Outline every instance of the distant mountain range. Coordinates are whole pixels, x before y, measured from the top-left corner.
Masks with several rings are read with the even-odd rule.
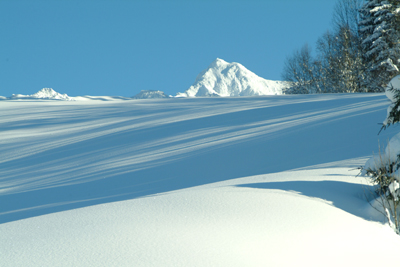
[[[0,100],[21,100],[25,99],[50,100],[55,100],[74,101],[97,100],[109,101],[112,100],[131,100],[132,98],[117,96],[83,96],[71,97],[66,94],[62,94],[57,92],[51,88],[43,88],[36,93],[31,95],[14,94],[10,97],[4,97],[0,96]]]
[[[244,67],[244,66],[238,63],[230,63],[218,58],[198,75],[194,83],[187,90],[182,93],[177,93],[175,97],[226,97],[249,96],[274,95],[283,94],[284,89],[290,87],[289,83],[281,81],[275,81],[267,80],[258,76]],[[11,97],[0,97],[0,99],[41,99],[64,100],[125,100],[138,99],[161,98],[166,98],[173,97],[166,95],[163,91],[151,90],[143,90],[135,96],[131,97],[91,96],[83,96],[71,97],[66,94],[61,94],[50,88],[44,88],[34,94],[30,95],[13,94]]]

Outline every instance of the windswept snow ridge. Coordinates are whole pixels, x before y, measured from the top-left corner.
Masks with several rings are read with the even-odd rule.
[[[224,97],[231,96],[248,96],[271,95],[281,95],[284,88],[288,87],[287,82],[278,81],[274,81],[263,79],[247,69],[242,65],[238,63],[230,63],[218,58],[210,64],[208,68],[200,73],[191,87],[183,93],[178,93],[176,97],[189,97],[220,96]]]

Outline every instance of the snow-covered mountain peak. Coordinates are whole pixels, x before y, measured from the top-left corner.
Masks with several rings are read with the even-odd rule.
[[[208,68],[216,68],[227,67],[225,66],[229,65],[229,63],[222,59],[218,58],[212,62],[209,66]]]
[[[57,92],[51,88],[43,88],[36,93],[30,96],[33,98],[52,99],[67,100],[71,100],[69,96],[66,94],[61,94]]]
[[[267,95],[271,95],[282,94],[282,90],[288,86],[287,82],[266,80],[258,76],[239,63],[229,63],[219,58],[218,58],[210,64],[207,69],[203,70],[197,77],[193,85],[183,93],[178,93],[177,97],[209,96],[244,96]]]
[[[141,92],[131,98],[136,99],[140,99],[157,98],[166,98],[170,97],[163,92],[164,91],[154,90],[142,90]]]
[[[44,88],[40,90],[37,93],[30,95],[13,94],[10,98],[13,99],[22,99],[26,98],[43,99],[48,99],[67,100],[74,100],[66,94],[61,94],[57,92],[51,88]]]
[[[55,91],[51,88],[43,88],[36,93],[30,96],[33,96],[31,97],[44,98],[51,98],[56,97],[60,94]]]

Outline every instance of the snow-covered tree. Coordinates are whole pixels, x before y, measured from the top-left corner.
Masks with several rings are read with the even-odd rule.
[[[400,0],[369,0],[364,4],[360,10],[361,19],[360,24],[360,34],[362,42],[362,46],[364,51],[364,63],[366,67],[366,76],[364,80],[364,85],[368,91],[373,92],[383,91],[385,87],[391,79],[399,73],[400,67]]]
[[[373,193],[375,197],[374,202],[378,204],[377,209],[384,214],[393,228],[400,234],[400,133],[391,138],[384,151],[380,151],[379,154],[369,159],[361,169],[361,173],[364,175],[368,175],[372,184],[375,189]],[[387,116],[383,124],[383,129],[395,123],[400,123],[400,74],[391,80],[386,88],[386,94],[392,104],[388,107]]]

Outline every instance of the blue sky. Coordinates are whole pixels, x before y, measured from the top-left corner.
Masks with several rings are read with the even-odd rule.
[[[272,80],[280,80],[285,58],[306,43],[314,47],[317,39],[330,28],[333,8],[336,0],[242,0],[198,0],[152,1],[104,0],[90,1],[60,0],[46,1],[0,0],[0,32],[1,38],[0,61],[0,96],[10,96],[15,93],[32,94],[45,87],[73,96],[82,95],[109,95],[132,96],[143,90],[161,90],[168,94],[173,94],[185,91],[194,81],[198,73],[204,69],[217,57],[230,62],[238,62],[261,77]]]

